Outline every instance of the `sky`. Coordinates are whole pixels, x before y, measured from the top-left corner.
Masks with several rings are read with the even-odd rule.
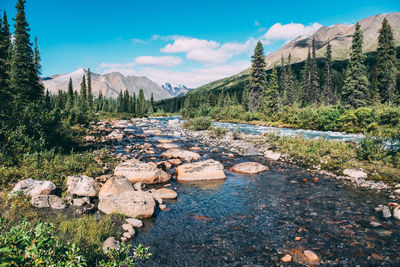
[[[236,74],[250,66],[250,58],[257,40],[262,40],[266,55],[280,48],[284,43],[300,35],[309,33],[324,25],[330,25],[338,23],[352,24],[363,18],[381,13],[400,12],[400,0],[383,0],[375,1],[365,0],[307,1],[217,0],[187,1],[105,0],[27,0],[26,7],[27,19],[30,26],[32,39],[37,36],[42,59],[42,76],[46,77],[51,75],[72,72],[80,67],[87,68],[96,73],[104,73],[119,71],[125,75],[146,76],[159,84],[169,82],[176,86],[182,84],[194,88],[215,80]],[[5,9],[9,19],[14,18],[16,13],[15,6],[17,0],[0,0],[1,14]],[[12,27],[15,22],[9,21]]]

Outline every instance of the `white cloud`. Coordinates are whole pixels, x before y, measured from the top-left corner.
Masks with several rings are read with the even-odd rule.
[[[136,44],[136,43],[140,44],[144,44],[148,42],[147,41],[139,39],[140,38],[133,38],[131,39],[132,43]]]
[[[147,67],[137,70],[130,68],[126,68],[122,66],[115,66],[114,68],[109,64],[101,70],[102,73],[119,72],[125,75],[146,76],[158,84],[162,84],[166,82],[169,82],[175,85],[182,84],[192,88],[196,88],[200,86],[219,79],[234,75],[249,67],[250,61],[244,60],[246,61],[237,61],[229,64],[210,67],[200,68],[183,71],[177,71]]]
[[[225,63],[234,56],[243,53],[247,52],[251,48],[254,41],[250,39],[244,43],[232,42],[221,44],[215,41],[210,40],[212,41],[201,39],[194,38],[190,37],[180,36],[175,39],[173,43],[168,44],[164,47],[160,49],[161,52],[166,53],[186,53],[186,58],[194,61],[203,63],[208,65],[211,64],[220,64]]]
[[[295,38],[301,35],[304,35],[314,31],[322,27],[322,25],[318,23],[314,23],[307,26],[299,23],[291,23],[282,25],[281,23],[277,23],[270,27],[264,36],[265,40],[290,40]]]
[[[160,57],[152,56],[141,56],[135,58],[134,63],[138,65],[157,65],[159,66],[170,67],[178,65],[182,63],[182,59],[180,57],[170,56],[158,56]]]

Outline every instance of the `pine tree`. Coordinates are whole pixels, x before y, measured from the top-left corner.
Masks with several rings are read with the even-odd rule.
[[[72,80],[70,77],[68,84],[67,97],[66,108],[67,110],[71,110],[73,108],[74,104],[74,94]]]
[[[120,113],[124,111],[124,97],[121,89],[120,92],[117,98],[117,102],[116,111]]]
[[[86,79],[85,75],[83,75],[82,80],[80,86],[80,108],[83,112],[87,111],[87,94]]]
[[[254,54],[252,57],[252,64],[250,77],[249,92],[249,110],[254,112],[260,108],[263,91],[265,89],[266,81],[266,73],[265,68],[266,66],[264,53],[262,44],[259,40],[254,50]]]
[[[37,75],[40,75],[41,73],[40,55],[37,42],[37,38],[35,35],[34,46],[33,55],[34,65]]]
[[[265,112],[271,115],[272,114],[278,111],[279,91],[279,86],[277,70],[275,66],[274,67],[270,75],[270,77],[267,88],[264,92],[263,99],[263,108]]]
[[[137,115],[138,117],[142,117],[146,115],[147,112],[146,107],[146,102],[143,89],[140,89],[139,92],[137,99],[137,105],[136,103],[137,109]]]
[[[286,91],[283,98],[283,104],[286,105],[291,105],[293,104],[295,100],[295,95],[294,97],[295,91],[295,79],[292,67],[291,60],[291,54],[289,53],[288,57],[288,61],[286,69]]]
[[[360,28],[360,24],[358,22],[355,27],[350,54],[349,64],[346,71],[346,76],[342,96],[342,104],[355,108],[367,105],[369,101],[367,100],[368,95],[369,83],[367,75],[367,70],[365,64],[365,56],[362,51],[363,41],[363,34]]]
[[[311,60],[310,47],[308,50],[308,55],[304,65],[303,72],[303,87],[302,106],[305,106],[312,103],[312,99],[311,94],[312,96],[311,90],[312,92],[311,77]]]
[[[333,88],[332,71],[332,52],[331,47],[330,40],[328,40],[325,59],[325,79],[323,91],[324,103],[327,105],[331,105],[335,104],[334,92]]]
[[[316,56],[316,45],[315,38],[313,38],[312,43],[312,51],[311,70],[310,79],[311,85],[309,99],[310,99],[310,103],[315,103],[315,104],[319,102],[319,95],[320,89],[318,73],[317,61]]]
[[[280,89],[281,95],[286,95],[287,93],[287,79],[286,70],[284,62],[284,58],[282,54],[281,56],[281,65],[280,82]]]
[[[90,69],[88,69],[87,86],[87,103],[89,110],[92,110],[93,108],[93,98],[91,82],[91,74]]]
[[[129,97],[130,99],[129,93],[126,89],[123,96],[123,112],[128,112],[129,110]]]
[[[11,101],[11,95],[9,85],[9,73],[10,69],[9,60],[9,49],[8,44],[10,40],[10,35],[9,35],[7,18],[5,12],[4,14],[3,21],[0,16],[0,100],[1,98],[0,105],[0,123],[7,119],[11,109],[10,103]]]
[[[14,101],[19,105],[25,105],[33,101],[41,100],[44,96],[44,91],[37,72],[37,66],[35,66],[33,49],[30,41],[29,26],[26,20],[25,9],[25,0],[18,0],[16,7],[17,11],[14,35],[13,36],[13,44],[10,77],[10,84],[12,89],[15,94]]]
[[[396,61],[396,46],[395,46],[393,34],[391,26],[386,18],[383,19],[381,28],[379,32],[377,53],[376,74],[376,85],[377,90],[381,96],[382,102],[389,104],[389,105],[393,103],[395,90],[396,86],[397,66]]]
[[[72,80],[70,77],[68,85],[68,95],[72,100],[74,97],[74,93]]]

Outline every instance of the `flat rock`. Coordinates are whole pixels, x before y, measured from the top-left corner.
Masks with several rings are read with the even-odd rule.
[[[180,182],[192,181],[211,180],[217,180],[226,178],[223,165],[219,162],[211,159],[207,160],[193,163],[183,164],[176,168],[177,176],[177,180]]]
[[[157,142],[161,144],[169,143],[173,143],[173,141],[169,139],[158,139]]]
[[[116,213],[135,218],[148,218],[152,216],[154,212],[155,205],[155,201],[151,193],[146,192],[142,191],[134,191],[130,192],[123,192],[118,194],[108,195],[100,199],[98,206],[99,210],[107,214]]]
[[[36,207],[37,208],[48,208],[50,207],[49,200],[49,196],[47,195],[37,195],[32,197],[30,202],[32,206]]]
[[[134,191],[134,190],[130,181],[126,178],[122,176],[115,176],[111,178],[105,183],[104,183],[102,187],[100,188],[98,196],[99,198],[100,199],[109,195],[122,193],[123,192],[129,192]]]
[[[245,162],[237,164],[236,165],[232,167],[232,171],[239,173],[248,174],[255,174],[269,170],[269,168],[268,167],[256,162]]]
[[[72,195],[93,197],[98,195],[98,193],[100,188],[99,184],[92,178],[84,175],[81,175],[77,176],[68,176],[67,179],[67,187],[68,185],[67,193]]]
[[[125,219],[126,222],[130,224],[135,228],[139,228],[143,227],[143,222],[141,220],[133,218],[132,218]]]
[[[45,181],[35,180],[30,178],[17,182],[11,193],[15,194],[19,192],[23,192],[24,195],[32,197],[34,196],[43,195],[49,195],[52,191],[56,189],[56,188],[55,184],[50,181]]]
[[[139,162],[124,162],[119,165],[115,168],[114,175],[118,175],[126,177],[131,183],[142,182],[148,184],[152,184],[168,182],[171,178],[169,174],[153,165],[145,162],[137,161]]]
[[[168,149],[176,149],[180,147],[178,144],[170,143],[160,143],[162,144],[157,144],[156,146],[157,148]]]
[[[173,158],[177,158],[190,161],[191,160],[197,160],[201,158],[201,157],[198,153],[190,151],[179,149],[170,149],[161,154],[162,157],[165,157],[170,159]]]
[[[108,250],[119,250],[121,248],[120,243],[119,241],[114,238],[116,237],[108,237],[103,243],[102,249],[105,254]]]
[[[359,169],[345,169],[343,172],[343,174],[348,176],[352,178],[358,179],[359,178],[363,178],[363,179],[367,178],[367,173],[366,173]]]
[[[79,198],[73,198],[72,201],[72,205],[74,206],[81,207],[85,205],[90,203],[90,198],[88,197],[83,197]]]
[[[155,129],[154,130],[152,129],[148,130],[144,130],[143,133],[147,135],[154,135],[158,136],[162,134],[161,130]]]
[[[66,204],[63,199],[55,195],[50,195],[48,198],[49,204],[52,209],[64,209],[66,208]]]
[[[132,236],[134,236],[135,232],[134,228],[133,227],[130,223],[127,223],[122,225],[122,229],[126,231]]]
[[[161,188],[154,191],[152,193],[155,199],[156,199],[160,198],[164,200],[165,199],[176,199],[178,194],[173,190],[165,188]]]
[[[182,161],[179,159],[170,159],[167,161],[173,165],[178,165],[182,164]]]

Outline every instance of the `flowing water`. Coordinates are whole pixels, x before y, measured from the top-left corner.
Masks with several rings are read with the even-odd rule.
[[[171,179],[172,188],[178,192],[177,200],[167,202],[169,211],[157,211],[154,217],[144,220],[145,227],[139,230],[133,242],[134,245],[141,243],[146,246],[150,246],[153,254],[149,261],[141,262],[137,266],[271,266],[280,264],[280,258],[287,253],[296,256],[300,252],[306,249],[314,251],[321,259],[321,266],[400,266],[400,222],[393,219],[383,219],[381,214],[374,211],[375,206],[389,202],[386,195],[348,187],[333,179],[311,173],[300,167],[276,162],[268,162],[262,157],[237,157],[233,159],[223,156],[220,151],[211,151],[207,149],[199,152],[203,158],[214,158],[224,164],[227,178],[223,181],[188,184],[177,183],[175,179]],[[242,175],[231,172],[228,168],[236,163],[249,160],[264,163],[270,167],[269,171],[256,175]],[[139,138],[121,143],[121,149],[131,142],[144,142],[155,143],[158,138],[173,138],[185,148],[192,146],[196,142],[173,136]],[[142,127],[165,129],[167,120],[162,118],[161,123],[147,124]],[[383,225],[377,227],[371,226],[370,221],[378,222]],[[144,161],[155,155],[141,155]],[[140,133],[141,127],[129,129]],[[157,148],[157,158],[163,150]],[[294,237],[300,237],[301,241],[294,241]],[[297,266],[293,261],[289,266]],[[302,182],[305,177],[308,181]],[[319,180],[314,182],[316,176]]]

